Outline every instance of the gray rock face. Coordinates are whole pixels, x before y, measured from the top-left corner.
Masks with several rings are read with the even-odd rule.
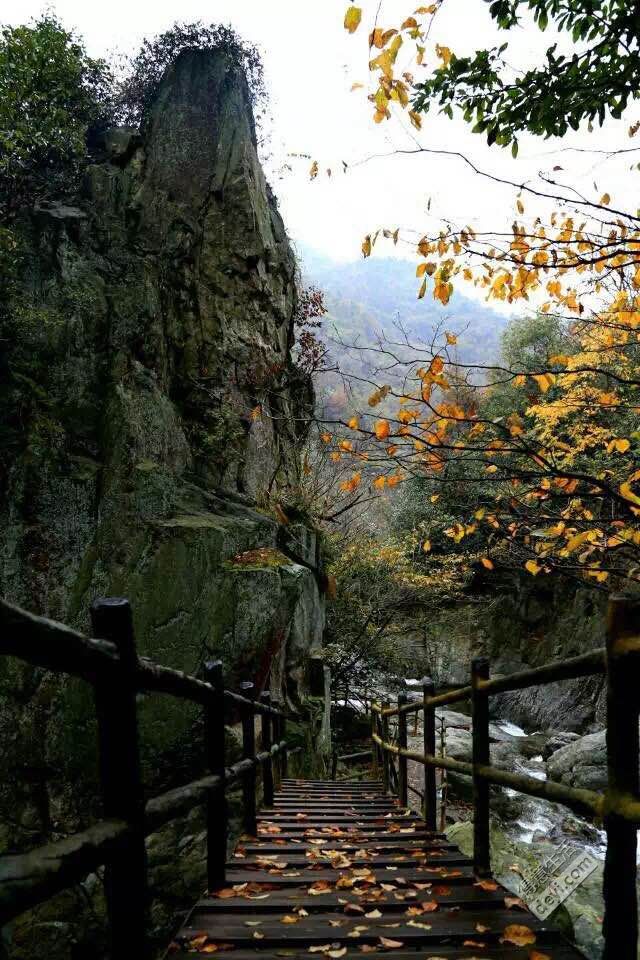
[[[547,762],[549,778],[571,786],[600,791],[606,788],[607,780],[606,730],[583,736],[552,753]]]
[[[300,706],[308,694],[307,660],[321,646],[324,616],[320,551],[315,532],[300,525],[286,529],[256,503],[272,481],[284,488],[294,469],[303,424],[312,407],[312,389],[291,361],[295,299],[295,259],[273,197],[260,167],[246,82],[221,54],[188,50],[166,73],[144,131],[112,130],[104,136],[101,154],[87,172],[82,195],[73,202],[41,204],[24,218],[28,260],[16,340],[9,358],[10,382],[0,375],[0,424],[9,440],[0,453],[0,594],[26,607],[87,631],[89,602],[97,595],[126,595],[132,600],[139,653],[194,674],[209,657],[222,657],[229,687],[246,678]],[[83,826],[98,814],[92,698],[83,686],[26,669],[0,658],[0,851],[38,845],[56,824],[58,832]],[[199,711],[187,704],[149,696],[140,704],[144,773],[150,795],[189,779],[202,766]],[[15,956],[39,957],[36,933]],[[95,941],[83,947],[85,932],[77,927],[78,951],[94,954]],[[319,759],[315,743],[305,755]]]

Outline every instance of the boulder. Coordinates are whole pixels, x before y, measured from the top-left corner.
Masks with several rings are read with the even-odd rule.
[[[550,731],[547,738],[543,744],[541,751],[544,760],[548,760],[552,754],[568,744],[572,743],[579,739],[579,733],[571,732]]]
[[[550,755],[547,762],[549,779],[561,782],[569,786],[599,791],[605,790],[607,783],[606,730],[602,730],[596,733],[587,735],[565,745]]]
[[[546,922],[557,927],[591,960],[600,960],[602,953],[602,918],[603,914],[602,885],[603,868],[599,867],[556,910]],[[507,833],[502,824],[493,820],[491,826],[491,857],[494,877],[517,897],[522,893],[523,875],[533,872],[545,858],[551,855],[557,848],[545,838],[533,843],[523,843],[512,839]],[[471,822],[455,823],[447,829],[447,838],[458,845],[464,853],[471,856],[473,851],[473,826]],[[522,915],[514,910],[513,923],[523,922]]]

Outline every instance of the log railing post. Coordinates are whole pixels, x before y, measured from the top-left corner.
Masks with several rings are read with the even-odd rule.
[[[377,781],[379,777],[379,750],[378,746],[373,739],[373,735],[377,733],[377,714],[373,709],[373,702],[372,700],[370,715],[371,731],[372,741],[371,739],[372,753],[372,779]]]
[[[400,753],[398,756],[398,793],[400,806],[407,807],[408,803],[408,785],[407,758]],[[403,691],[398,695],[397,704],[399,709],[398,716],[398,744],[401,749],[407,749],[407,714],[400,709],[408,703],[408,697],[407,693]]]
[[[335,746],[332,752],[331,771],[331,780],[336,782],[337,776],[338,755],[337,748]]]
[[[144,802],[140,764],[136,699],[136,684],[137,658],[130,602],[123,598],[96,599],[91,606],[92,631],[95,638],[112,641],[118,649],[119,663],[95,683],[95,695],[98,729],[101,785],[105,818],[124,820],[130,825],[130,833],[105,865],[105,887],[110,929],[110,955],[115,958],[130,956],[149,957],[150,949],[146,934],[149,903],[147,880],[147,863],[144,834]]]
[[[382,747],[383,773],[383,784],[385,793],[389,793],[391,788],[390,771],[390,761],[388,751]],[[387,715],[385,715],[384,710],[389,708],[390,704],[388,700],[385,700],[382,705],[383,712],[381,716],[381,739],[385,744],[389,742],[389,720]]]
[[[621,597],[612,597],[609,602],[606,645],[607,661],[607,728],[606,733],[608,776],[607,801],[615,802],[625,795],[637,796],[639,787],[638,763],[639,743],[638,727],[640,668],[640,652],[629,648],[629,640],[638,638],[640,609],[636,601]],[[605,817],[607,847],[604,871],[603,891],[605,907],[603,929],[605,943],[603,960],[635,960],[637,955],[638,917],[636,884],[637,824],[623,819],[618,813],[608,812]]]
[[[255,763],[244,775],[242,779],[243,805],[243,827],[246,834],[255,837],[257,833],[256,800],[256,786],[257,780]],[[255,715],[252,707],[245,707],[242,718],[243,744],[243,759],[255,759],[256,754],[255,741]],[[252,682],[246,681],[240,684],[242,695],[248,699],[254,699],[254,686]]]
[[[434,684],[432,679],[424,678],[422,683],[423,693],[423,754],[434,756],[436,752],[435,708],[429,702],[429,698],[434,695]],[[437,801],[436,778],[436,767],[425,763],[424,770],[424,818],[426,831],[436,832],[437,827]]]
[[[217,789],[210,791],[207,803],[206,819],[207,827],[207,884],[210,891],[224,887],[226,878],[227,841],[228,831],[228,813],[226,797],[225,770],[225,726],[223,664],[220,660],[207,662],[204,668],[204,679],[213,687],[213,693],[205,708],[205,742],[206,762],[210,773],[220,777],[220,784]]]
[[[489,720],[488,697],[478,686],[478,681],[488,679],[489,675],[489,660],[482,657],[473,659],[471,667],[472,703],[472,757],[474,769],[473,782],[474,828],[474,869],[477,876],[485,877],[490,875],[490,824],[489,783],[476,774],[476,765],[488,765],[490,760],[489,741]]]
[[[275,790],[280,789],[282,780],[281,757],[279,753],[274,757],[273,764],[273,773]],[[281,739],[280,732],[280,718],[277,716],[273,716],[271,729],[273,744],[279,743]],[[276,697],[271,696],[271,705],[275,708],[279,705]]]
[[[282,750],[282,776],[287,779],[288,773],[288,753],[286,745],[287,727],[286,715],[284,714],[284,704],[282,703],[279,708],[283,711],[282,717],[280,718],[281,728],[281,741],[285,744]]]
[[[273,806],[274,796],[273,761],[270,755],[263,763],[263,797],[264,805],[269,807]],[[270,751],[272,744],[272,717],[267,714],[262,714],[261,721],[261,736],[262,742],[261,747],[263,751]],[[271,706],[271,696],[269,691],[263,691],[260,696],[260,702],[266,706]]]

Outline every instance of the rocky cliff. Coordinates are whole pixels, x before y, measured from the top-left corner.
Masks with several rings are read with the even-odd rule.
[[[465,684],[469,682],[471,660],[474,656],[483,655],[490,657],[492,675],[505,675],[553,661],[579,655],[604,644],[606,598],[599,592],[562,580],[552,584],[517,577],[480,581],[473,585],[473,595],[459,600],[430,618],[425,632],[425,655],[437,684]],[[600,677],[589,677],[517,691],[492,698],[492,715],[510,720],[529,730],[552,729],[583,732],[604,723],[603,681]]]
[[[183,53],[165,75],[143,132],[117,128],[102,135],[77,201],[40,203],[25,213],[21,228],[27,259],[22,297],[14,311],[11,341],[0,387],[0,487],[0,593],[23,606],[86,629],[90,600],[97,595],[126,595],[132,600],[139,653],[193,673],[211,655],[224,659],[229,686],[248,678],[300,705],[308,693],[308,659],[321,645],[324,616],[319,548],[314,531],[301,525],[282,525],[261,505],[268,486],[287,482],[313,401],[312,388],[291,361],[295,304],[295,261],[275,202],[261,170],[246,82],[221,54],[194,50]],[[0,661],[0,849],[35,844],[52,830],[87,821],[94,812],[95,766],[90,694],[84,688],[5,661]],[[149,789],[181,780],[199,764],[196,710],[147,697],[141,704],[144,758]]]

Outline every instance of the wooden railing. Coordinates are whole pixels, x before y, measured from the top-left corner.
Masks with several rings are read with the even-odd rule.
[[[408,803],[407,760],[424,765],[424,817],[426,830],[436,830],[436,772],[438,768],[472,777],[474,817],[474,870],[480,878],[490,874],[490,784],[506,787],[538,798],[564,804],[580,814],[603,821],[608,839],[603,880],[605,960],[636,960],[638,932],[636,873],[637,831],[640,825],[639,741],[640,683],[640,605],[637,601],[615,596],[609,604],[605,647],[586,654],[508,676],[491,679],[486,657],[472,660],[470,685],[435,696],[432,680],[424,680],[422,700],[407,702],[407,694],[399,694],[397,706],[375,703],[372,707],[372,738],[375,745],[374,770],[381,767],[385,789],[394,791],[392,756],[398,757],[397,792],[401,806]],[[502,770],[490,764],[489,699],[492,695],[553,682],[600,674],[607,675],[607,735],[608,786],[603,794]],[[472,763],[436,755],[435,708],[466,700],[472,703]],[[407,715],[423,711],[423,752],[407,749]],[[396,742],[391,742],[389,719],[397,718]]]
[[[273,804],[274,780],[287,775],[286,714],[272,705],[267,691],[254,700],[252,683],[241,683],[242,694],[224,689],[222,661],[205,663],[203,680],[137,656],[130,603],[124,598],[97,599],[91,609],[93,639],[58,623],[33,615],[0,599],[0,654],[13,656],[36,666],[82,678],[93,686],[97,719],[103,819],[79,833],[30,852],[0,857],[0,927],[21,913],[50,898],[104,865],[112,960],[149,956],[148,919],[149,902],[145,837],[200,803],[206,805],[207,835],[207,879],[209,890],[224,886],[228,830],[226,788],[242,782],[244,831],[256,835],[256,773],[261,767],[264,803]],[[161,693],[195,702],[203,708],[205,752],[209,775],[144,802],[139,747],[136,696],[139,692]],[[232,705],[242,715],[243,758],[227,768],[225,757],[225,706]],[[261,716],[261,751],[256,753],[254,716]]]

